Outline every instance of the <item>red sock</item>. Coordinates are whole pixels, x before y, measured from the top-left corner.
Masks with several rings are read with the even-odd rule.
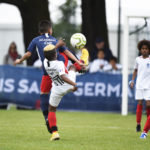
[[[72,65],[74,65],[77,71],[81,71],[82,69],[82,67],[76,62]],[[83,59],[82,61],[81,59],[80,62],[84,63]]]
[[[56,122],[56,116],[55,112],[49,112],[48,117],[49,125],[52,130],[53,131],[57,131]]]
[[[150,107],[148,107],[146,108],[147,118],[150,114]]]
[[[136,113],[136,118],[137,124],[140,124],[141,123],[142,113],[143,105],[139,105],[138,103]]]
[[[150,116],[148,116],[147,120],[144,127],[143,132],[147,133],[149,131],[150,127]]]

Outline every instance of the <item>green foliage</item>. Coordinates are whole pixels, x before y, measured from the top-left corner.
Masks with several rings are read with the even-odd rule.
[[[58,23],[60,24],[55,24],[53,28],[55,32],[54,33],[55,37],[59,38],[58,39],[62,37],[64,40],[65,38],[66,45],[70,47],[70,38],[72,35],[73,34],[77,32],[80,32],[76,25],[72,24],[64,23]]]
[[[62,37],[64,38],[67,45],[68,46],[70,47],[70,38],[73,33],[80,32],[80,26],[75,23],[75,11],[77,7],[77,5],[76,0],[66,0],[65,4],[64,4],[58,8],[61,10],[62,16],[58,22],[58,23],[53,25],[54,33],[53,33],[55,37],[59,38]]]
[[[71,23],[71,17],[74,17],[75,15],[75,10],[77,7],[77,5],[76,0],[66,0],[66,3],[58,8],[61,10],[61,11],[63,15],[60,21],[62,22],[66,22]]]
[[[119,114],[106,113],[106,114],[102,113],[78,112],[57,112],[57,119],[59,131],[61,139],[59,141],[49,142],[50,135],[47,131],[46,128],[43,116],[42,117],[42,112],[38,111],[19,111],[15,110],[5,111],[0,110],[0,150],[142,150],[148,150],[150,146],[149,137],[145,140],[142,140],[139,138],[140,134],[135,132],[136,121],[135,120],[135,115],[129,115],[126,117],[122,116]],[[143,127],[146,120],[146,116],[143,115],[142,122]]]

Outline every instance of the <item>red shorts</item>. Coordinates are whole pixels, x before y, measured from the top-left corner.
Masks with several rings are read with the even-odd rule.
[[[41,93],[49,93],[52,87],[52,81],[49,76],[50,75],[44,75],[42,76],[41,85]]]

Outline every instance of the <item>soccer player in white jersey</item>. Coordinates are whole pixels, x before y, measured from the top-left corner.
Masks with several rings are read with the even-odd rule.
[[[52,87],[49,102],[49,110],[48,119],[50,128],[52,132],[52,134],[51,141],[56,140],[57,140],[60,138],[58,132],[56,121],[56,115],[55,113],[58,106],[63,96],[67,93],[71,91],[76,91],[77,89],[75,81],[76,79],[76,69],[73,65],[71,66],[70,67],[68,72],[63,62],[58,60],[57,59],[57,53],[54,45],[50,44],[51,45],[47,45],[44,49],[44,54],[45,58],[44,61],[44,65],[45,69],[52,80]]]
[[[137,132],[141,131],[141,122],[142,114],[143,104],[143,100],[146,100],[146,108],[147,118],[150,114],[150,54],[150,42],[146,40],[143,40],[138,43],[138,48],[141,55],[142,56],[137,57],[136,59],[135,66],[133,74],[132,79],[130,82],[130,87],[133,88],[134,86],[134,81],[137,75],[136,86],[136,90],[135,99],[138,100],[137,108],[136,112],[136,116],[137,126],[136,128]]]

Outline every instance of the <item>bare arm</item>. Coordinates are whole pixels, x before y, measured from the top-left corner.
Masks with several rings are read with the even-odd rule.
[[[84,66],[84,64],[79,61],[69,50],[65,50],[64,53],[72,60],[76,62],[81,66]]]
[[[132,80],[134,81],[137,75],[137,69],[135,69],[132,76]]]
[[[73,86],[76,86],[77,84],[69,79],[64,73],[63,75],[61,75],[62,80],[69,84]]]
[[[134,81],[137,75],[137,69],[135,69],[133,73],[131,82],[130,83],[130,87],[133,88],[134,86]]]
[[[32,53],[28,51],[28,52],[25,53],[24,56],[19,59],[17,59],[14,63],[14,65],[20,64],[25,60],[29,58],[32,54]]]
[[[65,45],[65,42],[61,39],[59,40],[58,40],[57,44],[55,46],[56,49],[60,47]]]

